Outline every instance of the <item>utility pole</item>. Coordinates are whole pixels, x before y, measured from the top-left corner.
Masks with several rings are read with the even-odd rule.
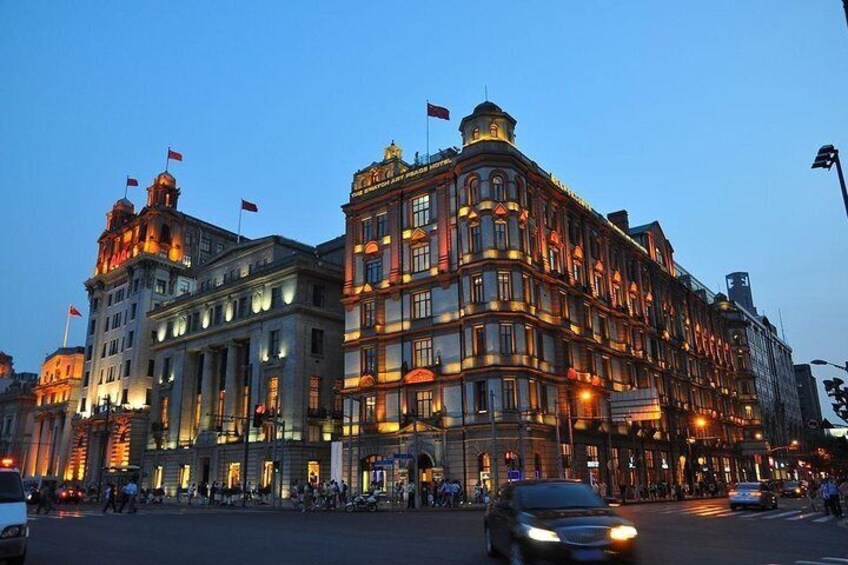
[[[562,450],[560,432],[560,424],[559,409],[558,394],[555,398],[555,432],[557,455],[557,478],[563,478],[563,469]]]
[[[492,449],[491,466],[494,473],[494,487],[493,492],[497,494],[499,487],[499,463],[497,441],[496,429],[494,411],[494,391],[490,391],[490,407],[489,411],[491,428],[492,444]]]
[[[244,450],[242,486],[242,506],[245,507],[247,499],[247,485],[249,458],[249,452],[250,436],[252,424],[249,413],[244,420]],[[252,396],[252,364],[249,363],[243,366],[245,379],[247,384],[247,405],[250,406]]]
[[[519,411],[518,416],[519,449],[520,453],[520,461],[519,470],[521,479],[525,479],[525,449],[524,426],[523,419],[524,411]]]

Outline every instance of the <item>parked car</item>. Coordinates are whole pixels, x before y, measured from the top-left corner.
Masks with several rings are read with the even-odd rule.
[[[731,510],[755,507],[762,509],[774,509],[778,508],[778,499],[776,493],[765,483],[752,482],[748,483],[738,483],[729,493],[729,504]]]
[[[0,559],[11,565],[21,565],[25,563],[26,559],[29,530],[27,523],[27,511],[24,490],[19,469],[12,458],[1,458],[0,463]]]
[[[84,498],[84,492],[79,488],[74,486],[66,485],[59,488],[56,492],[56,500],[57,504],[79,504]]]
[[[796,481],[784,481],[780,490],[781,497],[799,498],[807,496],[807,488],[802,484]]]
[[[503,486],[484,516],[484,534],[485,550],[490,557],[500,554],[508,557],[511,563],[531,563],[541,560],[557,562],[592,561],[631,563],[635,560],[637,530],[631,522],[619,516],[586,484],[567,480],[524,480]]]

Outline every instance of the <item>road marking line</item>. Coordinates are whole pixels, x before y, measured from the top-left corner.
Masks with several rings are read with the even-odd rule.
[[[820,512],[810,512],[812,513],[803,514],[803,513],[798,516],[793,517],[788,519],[788,521],[796,521],[805,519],[820,515],[822,513]]]
[[[772,511],[768,511],[764,513],[753,513],[745,515],[741,516],[746,519],[759,518],[763,518],[771,515],[775,512],[773,509]]]
[[[817,561],[811,561],[802,560],[793,562],[797,565],[829,565],[825,562]]]
[[[733,515],[737,514],[736,513],[736,511],[728,510],[724,510],[726,511],[716,514],[715,514],[711,517],[725,517]]]
[[[764,519],[770,520],[771,519],[776,519],[793,515],[799,512],[800,511],[794,510],[792,511],[785,512],[765,517]]]
[[[834,516],[830,515],[829,515],[813,520],[813,522],[818,523],[824,523],[830,521],[834,519]]]
[[[844,563],[848,563],[848,559],[840,558],[827,557],[823,557],[822,560],[826,561]]]

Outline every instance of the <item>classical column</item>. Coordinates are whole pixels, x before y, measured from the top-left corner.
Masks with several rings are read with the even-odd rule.
[[[41,430],[43,425],[43,421],[41,418],[37,418],[34,428],[34,432],[33,434],[30,453],[33,454],[30,460],[30,464],[28,466],[30,470],[29,473],[30,476],[39,476],[39,458],[41,451],[40,447],[41,435]]]
[[[69,404],[64,411],[61,427],[62,431],[59,447],[57,475],[63,479],[68,471],[68,463],[71,446],[73,426],[72,421],[74,410]]]
[[[215,405],[214,398],[216,390],[214,386],[215,382],[215,376],[214,372],[216,351],[211,348],[206,348],[203,352],[203,366],[201,390],[201,394],[200,431],[209,431],[214,430],[214,419],[212,415],[213,409]]]
[[[187,373],[186,369],[187,365],[186,358],[189,354],[184,349],[177,352],[174,359],[174,379],[170,394],[168,419],[169,421],[168,442],[171,447],[179,447],[181,426],[181,409],[183,402],[183,392],[186,388],[190,388],[190,383],[186,380],[191,378]]]
[[[238,399],[241,394],[238,376],[238,360],[239,346],[235,341],[229,343],[226,362],[224,415],[228,417],[237,416]],[[242,427],[236,426],[236,422],[232,421],[224,421],[223,428],[229,432]]]

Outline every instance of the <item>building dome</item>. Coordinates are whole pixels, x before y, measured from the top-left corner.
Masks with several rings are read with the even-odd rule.
[[[134,204],[126,198],[122,198],[115,203],[113,207],[115,209],[119,208],[129,210],[131,213],[134,209]]]
[[[154,182],[155,185],[164,186],[176,186],[176,182],[174,177],[166,171],[159,174],[156,178]]]
[[[493,102],[486,100],[476,106],[471,114],[463,118],[458,129],[462,132],[463,145],[466,146],[479,141],[503,141],[514,144],[514,129],[517,121]]]

